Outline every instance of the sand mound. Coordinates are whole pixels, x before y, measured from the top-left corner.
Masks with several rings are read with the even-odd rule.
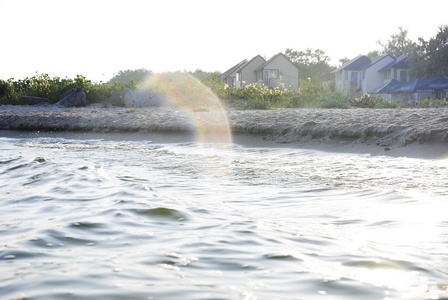
[[[233,133],[246,133],[263,136],[264,140],[282,143],[305,143],[316,142],[323,143],[358,144],[373,145],[386,150],[402,147],[412,144],[436,143],[448,146],[448,108],[429,108],[427,109],[286,109],[264,110],[239,110],[229,109],[227,113],[230,127]],[[76,108],[63,108],[55,106],[0,106],[0,129],[15,130],[64,131],[121,132],[152,132],[156,131],[185,132],[194,131],[196,125],[192,118],[196,114],[204,125],[214,127],[213,121],[219,112],[213,109],[190,112],[170,107],[156,107],[132,109],[118,107],[104,108],[99,105]]]

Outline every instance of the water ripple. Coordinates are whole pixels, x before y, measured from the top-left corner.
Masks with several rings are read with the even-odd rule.
[[[174,299],[336,299],[418,299],[447,297],[448,266],[446,258],[447,235],[446,198],[447,164],[443,161],[333,154],[294,149],[250,148],[235,146],[232,151],[198,146],[194,143],[153,145],[148,142],[52,139],[1,139],[0,144],[0,236],[0,298],[61,299]]]

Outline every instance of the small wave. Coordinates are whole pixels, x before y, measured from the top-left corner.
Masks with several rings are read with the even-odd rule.
[[[69,297],[106,299],[119,298],[241,298],[246,294],[258,299],[321,298],[359,299],[364,298],[424,299],[437,294],[441,298],[447,296],[445,267],[447,168],[439,162],[354,155],[336,155],[291,149],[233,147],[232,151],[216,149],[209,145],[200,149],[195,143],[156,145],[147,141],[121,141],[69,139],[23,139],[0,140],[0,207],[2,214],[0,224],[1,246],[0,253],[2,296],[11,300],[24,292],[30,298],[60,299]],[[226,162],[225,172],[206,172],[210,162]]]
[[[136,209],[128,210],[138,215],[142,216],[146,216],[157,219],[163,219],[177,221],[184,221],[188,220],[188,215],[177,210],[168,208],[160,207],[157,208],[145,209]]]

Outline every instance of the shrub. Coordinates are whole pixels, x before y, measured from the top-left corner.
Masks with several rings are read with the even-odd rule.
[[[440,100],[426,99],[416,103],[417,106],[423,108],[428,108],[437,107],[448,106],[448,102],[445,98],[445,100]]]
[[[20,95],[16,93],[14,84],[11,78],[8,81],[0,80],[0,103],[7,104],[18,104],[18,102]]]
[[[24,95],[48,98],[52,104],[59,101],[59,97],[65,92],[73,88],[82,88],[86,94],[88,104],[107,101],[114,91],[122,91],[125,87],[136,88],[136,84],[133,80],[125,84],[119,82],[101,83],[93,83],[85,77],[81,75],[77,75],[74,79],[54,77],[53,78],[46,74],[37,74],[32,77],[14,81],[14,79],[10,79],[6,81],[0,79],[0,103],[5,104],[14,104],[12,105],[23,104],[19,102],[20,96]]]
[[[381,96],[377,96],[374,101],[375,103],[375,108],[396,108],[400,107],[400,104],[399,100],[389,101],[384,98]]]
[[[116,81],[93,83],[81,74],[72,79],[67,78],[51,77],[47,74],[37,74],[32,77],[21,80],[0,80],[0,104],[21,104],[19,100],[21,95],[44,97],[49,98],[52,103],[57,103],[61,94],[72,88],[80,88],[85,91],[88,104],[95,103],[102,103],[107,105],[109,99],[114,92],[121,91],[125,88],[139,88],[156,92],[175,93],[188,96],[195,104],[200,106],[208,98],[211,91],[219,98],[224,100],[230,106],[241,109],[267,109],[283,107],[288,108],[310,107],[319,108],[348,108],[352,107],[375,108],[394,108],[399,107],[398,101],[389,101],[380,96],[375,97],[370,94],[365,94],[358,97],[348,94],[335,91],[334,87],[325,85],[318,81],[310,80],[301,80],[297,90],[287,90],[280,84],[276,89],[253,84],[237,89],[224,84],[218,74],[212,74],[202,79],[202,83],[211,90],[205,90],[198,86],[191,76],[185,76],[178,72],[166,74],[160,77],[161,83],[166,83],[158,86],[145,84],[145,80],[131,80],[125,83]],[[448,105],[447,101],[435,100],[425,100],[418,103],[418,107],[430,107]]]

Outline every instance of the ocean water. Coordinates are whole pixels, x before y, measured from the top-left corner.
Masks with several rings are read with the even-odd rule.
[[[448,161],[372,156],[365,154],[338,154],[291,148],[276,148],[233,145],[200,144],[186,140],[175,142],[152,141],[150,137],[135,139],[116,139],[83,137],[31,136],[0,137],[0,299],[448,299]]]

